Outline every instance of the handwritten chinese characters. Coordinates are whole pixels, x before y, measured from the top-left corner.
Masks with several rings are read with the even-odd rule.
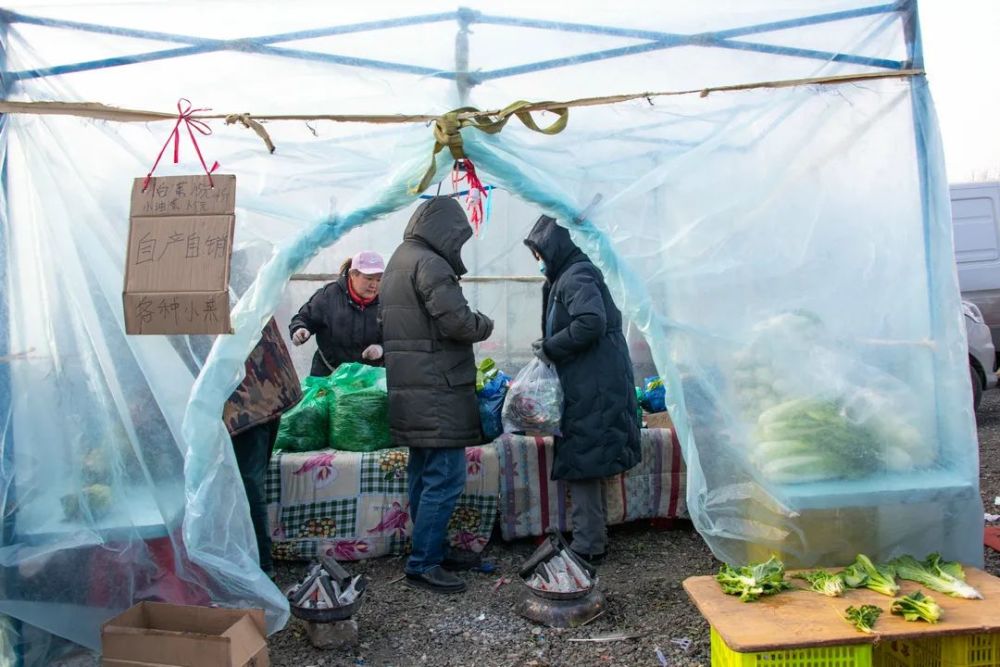
[[[125,294],[126,320],[135,323],[136,334],[163,333],[167,330],[171,333],[202,334],[218,333],[223,322],[228,319],[228,294],[224,292],[210,293],[167,293],[163,294],[149,293]]]
[[[141,179],[136,179],[133,186],[124,298],[126,330],[128,334],[183,334],[228,333],[230,329],[228,290],[230,261],[235,220],[235,177],[230,175],[213,176],[215,187],[210,186],[206,176],[161,177],[153,179],[144,192]]]

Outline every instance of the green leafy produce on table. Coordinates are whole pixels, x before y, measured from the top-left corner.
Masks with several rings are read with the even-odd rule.
[[[794,577],[806,580],[810,585],[810,590],[817,592],[830,597],[838,597],[843,595],[845,588],[844,579],[838,574],[833,574],[823,570],[818,570],[807,572],[800,572]]]
[[[893,602],[891,609],[892,614],[901,616],[907,621],[912,622],[922,620],[932,624],[937,623],[943,614],[941,607],[930,597],[918,591],[898,599]]]
[[[785,573],[784,564],[773,555],[767,562],[733,568],[727,564],[723,564],[715,578],[719,583],[723,592],[727,594],[739,596],[740,600],[744,602],[750,602],[758,599],[762,596],[773,595],[793,587],[784,577]]]
[[[902,556],[890,562],[899,578],[916,582],[926,587],[953,597],[967,599],[982,599],[982,595],[974,588],[964,581],[965,577],[964,571],[959,563],[951,563],[943,561],[939,554],[933,553],[923,563],[910,556]]]
[[[846,568],[841,574],[846,585],[851,588],[859,588],[863,586],[876,592],[892,597],[898,594],[900,589],[895,580],[895,569],[889,565],[876,565],[865,554],[859,554],[854,563]]]
[[[852,606],[848,607],[845,612],[845,616],[846,620],[854,625],[859,631],[872,634],[874,625],[879,617],[882,613],[882,609],[874,605],[863,605],[859,608]]]
[[[298,404],[282,415],[274,449],[292,452],[304,452],[320,450],[328,447],[329,429],[329,400],[331,392],[331,377],[308,376],[302,380],[303,397]]]
[[[845,353],[815,313],[793,312],[770,317],[752,328],[752,342],[734,355],[730,383],[731,394],[736,410],[750,431],[747,458],[765,481],[784,485],[838,479],[858,479],[886,472],[906,472],[933,465],[936,452],[933,439],[922,436],[912,405],[912,392],[896,378]]]
[[[330,377],[332,397],[329,402],[330,446],[335,449],[347,451],[368,452],[392,447],[388,418],[388,402],[385,369],[358,363],[349,363],[340,365]]]

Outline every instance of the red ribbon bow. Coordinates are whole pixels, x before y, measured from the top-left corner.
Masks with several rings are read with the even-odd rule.
[[[161,149],[151,169],[144,180],[142,189],[144,193],[167,147],[172,139],[174,143],[173,161],[176,165],[179,161],[180,125],[184,122],[194,147],[208,178],[210,187],[214,187],[211,174],[218,169],[219,164],[216,160],[209,169],[202,154],[194,133],[195,129],[204,136],[212,134],[210,127],[203,121],[192,117],[195,113],[212,110],[210,109],[193,109],[190,101],[182,97],[177,104],[178,118],[174,128]],[[186,103],[186,108],[182,107]]]

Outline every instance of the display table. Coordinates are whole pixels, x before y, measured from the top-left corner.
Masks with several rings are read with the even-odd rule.
[[[566,482],[551,480],[551,473],[554,450],[552,438],[505,435],[494,442],[499,459],[500,473],[500,524],[502,537],[506,540],[543,535],[550,527],[565,531],[571,530],[568,519],[571,500]],[[626,473],[605,479],[605,493],[607,504],[607,524],[614,525],[637,520],[663,518],[671,519],[687,516],[685,498],[686,474],[679,444],[672,429],[651,428],[641,430],[642,461]]]
[[[305,453],[275,453],[271,460],[266,487],[275,558],[296,560],[313,558],[319,553],[332,555],[339,560],[349,561],[403,553],[407,550],[412,527],[409,511],[406,471],[409,449],[397,448],[368,453],[327,450]],[[496,520],[499,477],[496,449],[490,444],[466,449],[467,482],[449,525],[448,538],[452,547],[480,553],[489,541]]]
[[[884,643],[890,640],[919,640],[959,635],[977,635],[1000,632],[1000,579],[972,567],[966,567],[967,581],[984,596],[985,600],[960,600],[922,587],[910,581],[900,581],[901,595],[920,590],[929,595],[941,606],[943,613],[940,623],[908,622],[889,613],[892,598],[866,589],[850,590],[842,597],[830,598],[808,590],[792,590],[749,603],[741,602],[737,597],[724,594],[713,576],[690,577],[682,585],[700,612],[733,652],[751,653],[802,648]],[[846,607],[870,604],[883,608],[883,612],[875,625],[876,634],[864,634],[841,617]],[[805,581],[794,581],[793,585],[806,587]]]

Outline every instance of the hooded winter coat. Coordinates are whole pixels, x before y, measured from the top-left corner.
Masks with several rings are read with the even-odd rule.
[[[313,358],[310,374],[314,376],[329,376],[340,364],[352,362],[380,365],[380,361],[362,360],[362,352],[371,344],[381,344],[381,334],[378,321],[378,297],[369,305],[362,307],[350,297],[348,289],[348,274],[344,270],[338,279],[318,290],[290,321],[289,334],[293,336],[296,330],[303,328],[316,335],[317,350]]]
[[[435,197],[418,206],[405,231],[403,242],[392,255],[383,274],[380,297],[391,433],[394,445],[424,448],[457,448],[481,444],[482,438],[475,384],[476,372],[473,344],[487,339],[493,330],[493,322],[487,317],[470,309],[459,284],[459,277],[467,271],[461,259],[461,247],[473,236],[466,216],[458,202],[449,197]]]
[[[640,441],[633,371],[623,330],[621,313],[614,303],[600,271],[572,241],[568,231],[551,218],[542,215],[524,242],[545,261],[546,282],[543,288],[543,350],[558,372],[564,395],[561,436],[557,438],[551,477],[558,480],[581,480],[607,477],[630,469],[641,461]]]

